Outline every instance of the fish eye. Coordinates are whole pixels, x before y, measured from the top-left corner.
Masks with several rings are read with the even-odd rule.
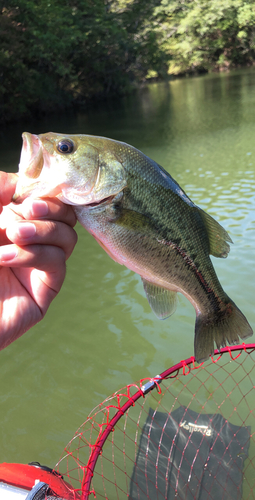
[[[60,153],[69,154],[73,152],[74,150],[74,144],[71,140],[67,139],[62,139],[57,145],[57,149]]]

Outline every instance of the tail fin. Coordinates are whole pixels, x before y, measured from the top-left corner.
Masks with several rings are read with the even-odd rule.
[[[198,363],[207,360],[214,351],[214,341],[219,351],[221,347],[225,347],[227,343],[232,344],[236,344],[240,343],[240,338],[245,339],[249,337],[254,333],[246,318],[231,299],[227,296],[227,302],[224,309],[212,317],[201,314],[197,316],[195,328],[195,339],[194,343],[195,353],[195,358]]]

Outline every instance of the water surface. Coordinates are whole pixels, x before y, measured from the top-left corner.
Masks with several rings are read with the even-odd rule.
[[[25,463],[35,459],[52,467],[58,460],[64,447],[91,410],[107,396],[124,385],[143,378],[153,376],[179,361],[193,355],[195,313],[193,308],[184,297],[180,295],[178,308],[174,316],[162,322],[155,318],[146,300],[140,278],[130,271],[112,261],[84,229],[77,226],[79,241],[67,265],[67,276],[61,292],[50,308],[44,320],[13,344],[0,353],[0,406],[1,418],[0,441],[0,461]],[[110,101],[79,115],[51,116],[38,121],[32,120],[8,126],[0,138],[1,148],[0,169],[16,171],[21,147],[21,133],[25,130],[35,133],[42,133],[47,131],[95,134],[130,143],[161,164],[178,182],[194,202],[214,216],[228,231],[234,243],[227,260],[213,258],[221,283],[255,328],[254,290],[255,202],[255,71],[250,69],[230,73],[177,80],[166,83],[156,83],[122,100]]]

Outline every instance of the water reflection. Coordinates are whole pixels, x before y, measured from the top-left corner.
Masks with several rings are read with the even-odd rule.
[[[152,376],[193,353],[195,312],[189,302],[181,295],[175,315],[162,323],[154,317],[146,300],[140,278],[112,261],[85,230],[78,226],[79,242],[68,263],[67,276],[63,289],[51,307],[44,321],[0,354],[0,380],[1,422],[0,441],[3,461],[26,461],[37,460],[53,465],[58,459],[65,445],[92,408],[108,395],[128,383],[141,378]],[[21,134],[23,130],[38,133],[49,131],[96,134],[131,143],[165,167],[194,201],[222,223],[229,232],[234,242],[227,260],[212,258],[223,286],[247,316],[255,328],[254,295],[255,200],[255,154],[254,139],[255,73],[253,69],[228,74],[212,75],[151,85],[122,100],[113,101],[78,115],[52,116],[11,125],[0,138],[1,148],[0,168],[16,171],[21,147]]]

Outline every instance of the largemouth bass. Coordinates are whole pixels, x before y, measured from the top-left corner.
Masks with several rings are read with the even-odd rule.
[[[110,139],[86,135],[70,135],[51,133],[36,135],[24,132],[18,180],[14,201],[20,202],[26,197],[57,197],[65,203],[73,205],[78,220],[94,237],[112,259],[137,273],[141,276],[147,298],[152,309],[161,320],[175,312],[177,291],[187,297],[196,310],[195,336],[194,345],[196,362],[205,361],[214,351],[214,341],[219,350],[228,343],[235,344],[252,335],[252,329],[245,317],[221,287],[209,256],[227,257],[232,239],[219,223],[192,202],[175,180],[158,164],[130,145]]]

